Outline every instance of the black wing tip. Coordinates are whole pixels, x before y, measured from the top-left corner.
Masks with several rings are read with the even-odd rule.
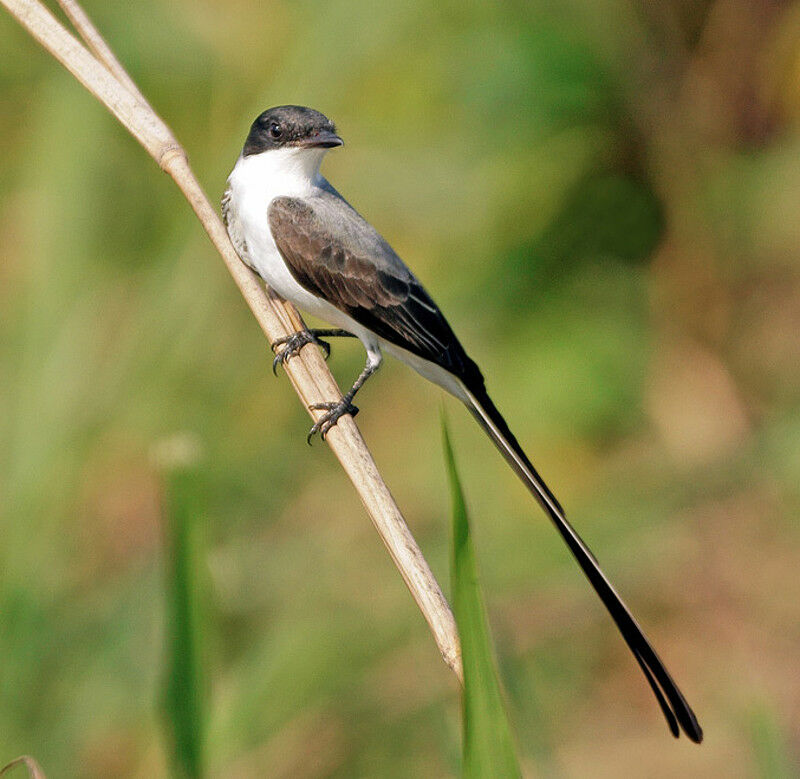
[[[668,675],[662,665],[658,669],[659,673],[654,673],[655,669],[651,668],[639,650],[628,642],[639,665],[652,691],[667,722],[670,731],[674,738],[678,739],[682,731],[693,743],[701,744],[703,737],[703,732],[694,713],[675,684]],[[664,685],[665,677],[670,684]]]
[[[676,720],[671,711],[668,715],[665,714],[671,734],[676,739],[680,739],[680,729]]]
[[[616,624],[623,638],[632,652],[655,696],[673,736],[678,739],[682,730],[693,743],[701,744],[703,732],[692,710],[629,610],[602,572],[597,560],[567,520],[564,510],[534,468],[488,395],[477,366],[467,358],[467,368],[460,378],[474,398],[468,406],[505,456],[506,450],[500,446],[499,439],[516,453],[526,468],[512,466],[555,524],[559,532]],[[483,415],[490,418],[497,430],[493,431],[490,425],[482,419]]]
[[[703,732],[692,709],[641,631],[636,623],[632,621],[633,632],[623,628],[619,621],[615,620],[621,631],[656,698],[673,736],[677,739],[682,731],[693,743],[702,743]]]
[[[682,723],[684,731],[688,738],[693,742],[697,744],[701,744],[704,736],[702,728],[692,712],[690,710],[691,718],[689,722]]]
[[[668,725],[671,734],[678,739],[682,730],[691,741],[698,744],[702,742],[703,732],[692,710],[677,687],[667,673],[663,665],[658,669],[661,673],[656,675],[661,678],[661,682],[657,681],[656,676],[639,649],[635,648],[625,636],[641,669],[654,694]],[[669,684],[662,689],[662,683],[667,680]]]
[[[671,711],[669,716],[667,717],[672,734],[675,738],[679,738],[681,730],[692,743],[700,744],[703,740],[703,731],[693,712],[687,705],[685,711]]]
[[[703,731],[693,711],[662,665],[658,669],[659,673],[653,674],[654,669],[650,668],[638,651],[633,651],[658,701],[673,736],[677,739],[682,731],[693,743],[701,744],[703,737]],[[665,686],[665,680],[670,683]]]

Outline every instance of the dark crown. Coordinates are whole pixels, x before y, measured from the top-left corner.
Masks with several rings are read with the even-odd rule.
[[[341,141],[336,134],[335,125],[323,114],[309,107],[286,105],[268,109],[258,116],[252,125],[244,146],[243,155],[247,156],[260,153],[271,149],[289,146],[318,146],[326,148],[341,145]]]

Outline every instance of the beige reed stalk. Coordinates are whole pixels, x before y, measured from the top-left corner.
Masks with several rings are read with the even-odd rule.
[[[215,210],[209,202],[189,165],[186,153],[167,126],[145,99],[76,0],[59,0],[62,9],[84,41],[85,46],[69,32],[39,0],[0,0],[9,11],[41,45],[65,66],[123,125],[174,180],[189,202],[220,255],[270,343],[304,328],[303,321],[295,308],[264,287],[256,276],[239,259]],[[463,683],[463,675],[459,640],[452,612],[422,553],[419,549],[352,418],[344,415],[325,439],[355,487],[386,547],[429,625],[444,660]],[[284,366],[291,383],[314,421],[324,412],[312,409],[311,405],[341,399],[341,393],[317,347],[308,345]]]

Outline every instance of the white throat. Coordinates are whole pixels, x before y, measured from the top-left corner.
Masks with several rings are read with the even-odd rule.
[[[319,170],[322,160],[327,149],[290,147],[271,150],[254,155],[239,158],[230,176],[229,180],[235,195],[247,198],[256,198],[262,202],[281,196],[300,197],[309,195],[322,182]]]

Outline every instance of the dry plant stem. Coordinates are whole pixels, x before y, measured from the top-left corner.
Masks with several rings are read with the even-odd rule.
[[[81,7],[73,0],[57,0],[60,6],[89,49],[95,56],[128,91],[140,98],[143,102],[147,102],[129,75]]]
[[[12,761],[0,769],[0,776],[10,772],[15,767],[19,765],[23,765],[27,768],[28,776],[32,779],[45,779],[45,775],[36,761],[30,756],[24,755]]]
[[[302,320],[294,307],[263,287],[258,278],[239,259],[218,216],[193,174],[184,151],[167,126],[152,109],[80,6],[73,0],[58,0],[64,11],[89,47],[91,53],[37,0],[0,0],[15,18],[94,95],[106,106],[175,181],[189,202],[221,256],[270,343],[304,327]],[[329,431],[326,440],[354,485],[393,559],[429,625],[445,662],[463,682],[459,640],[452,612],[351,417],[345,416]],[[315,422],[324,412],[311,409],[310,405],[340,399],[341,394],[318,348],[309,344],[285,364],[286,374]]]

